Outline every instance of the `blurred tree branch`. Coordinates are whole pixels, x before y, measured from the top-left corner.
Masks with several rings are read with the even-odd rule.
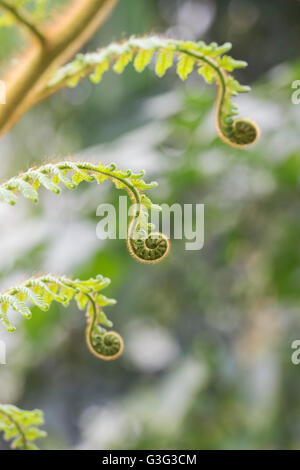
[[[43,44],[45,42],[45,38],[41,31],[39,29],[37,25],[35,24],[27,13],[19,8],[17,8],[13,5],[4,0],[0,0],[0,7],[1,7],[8,12],[13,15],[17,22],[18,23],[28,31]]]
[[[54,70],[59,66],[63,64],[79,50],[82,45],[88,40],[105,20],[118,0],[73,0],[59,17],[55,17],[51,25],[41,30],[37,29],[39,40],[33,42],[24,56],[13,69],[9,71],[4,81],[6,85],[6,105],[0,107],[0,136],[9,131],[23,113],[35,103],[36,96]],[[33,32],[36,38],[37,34],[33,31],[34,25],[26,18],[24,23],[22,14],[17,11],[18,16],[17,20]],[[1,0],[0,6],[4,7],[7,3]]]

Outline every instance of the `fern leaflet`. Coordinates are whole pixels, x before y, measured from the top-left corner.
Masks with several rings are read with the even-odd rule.
[[[4,439],[8,441],[13,439],[11,446],[13,449],[30,450],[37,450],[37,448],[33,441],[40,438],[46,437],[46,433],[37,427],[44,424],[43,412],[39,410],[28,411],[22,410],[12,405],[0,405],[0,429],[4,434]]]

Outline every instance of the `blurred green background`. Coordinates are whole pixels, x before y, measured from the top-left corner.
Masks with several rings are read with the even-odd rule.
[[[41,203],[38,207],[21,200],[15,208],[0,205],[0,290],[35,273],[47,271],[86,278],[100,273],[111,278],[113,282],[104,294],[117,298],[118,304],[105,310],[126,342],[125,354],[115,362],[104,363],[91,356],[84,343],[84,315],[73,305],[67,309],[53,305],[50,312],[35,311],[32,321],[14,319],[18,324],[17,332],[11,335],[1,328],[0,338],[7,343],[7,365],[0,366],[0,402],[15,404],[25,409],[38,408],[44,409],[48,438],[39,444],[46,449],[207,449],[300,448],[300,367],[291,363],[291,343],[300,337],[300,146],[300,105],[291,104],[292,82],[300,77],[299,44],[300,5],[298,1],[260,0],[173,0],[121,0],[106,23],[83,50],[91,50],[132,34],[162,33],[175,38],[233,43],[232,56],[249,62],[248,68],[235,74],[241,82],[252,86],[252,92],[236,99],[242,115],[255,119],[262,128],[261,140],[252,148],[245,151],[230,148],[219,140],[214,129],[212,107],[215,96],[215,87],[207,87],[195,72],[186,83],[181,83],[173,69],[160,81],[149,68],[140,76],[129,66],[121,77],[109,72],[98,87],[85,80],[74,90],[64,90],[28,112],[0,143],[1,181],[37,163],[71,157],[116,164],[125,169],[146,169],[146,180],[156,179],[160,186],[150,193],[154,202],[205,203],[205,245],[201,251],[186,251],[184,241],[174,239],[169,257],[160,264],[151,266],[139,264],[129,256],[123,240],[100,241],[96,237],[96,207],[102,202],[117,202],[120,193],[108,184],[98,187],[83,183],[76,192],[66,191],[59,197],[41,192]],[[3,28],[0,35],[1,72],[24,45],[24,39],[13,29]]]

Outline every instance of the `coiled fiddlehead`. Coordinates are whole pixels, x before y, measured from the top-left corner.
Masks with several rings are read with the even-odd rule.
[[[144,263],[157,263],[164,259],[168,254],[170,250],[170,243],[168,239],[164,234],[157,232],[148,232],[151,230],[152,226],[148,224],[148,209],[154,207],[150,199],[144,195],[141,195],[133,190],[129,190],[128,193],[132,203],[132,209],[128,226],[127,245],[129,253],[137,260]],[[155,206],[155,209],[160,208],[159,206]]]
[[[117,170],[115,165],[105,166],[99,163],[65,161],[59,163],[47,164],[36,168],[32,168],[16,177],[11,178],[0,186],[0,200],[12,205],[16,204],[18,193],[33,201],[38,203],[38,189],[40,185],[56,194],[60,193],[59,183],[64,184],[69,189],[75,189],[80,182],[84,181],[101,183],[106,180],[111,180],[118,189],[125,189],[132,203],[132,208],[128,226],[127,239],[127,244],[130,254],[139,261],[147,263],[153,263],[162,260],[169,253],[169,240],[162,234],[153,234],[148,232],[150,228],[147,223],[148,209],[160,209],[159,205],[153,205],[150,199],[144,195],[144,191],[156,187],[156,182],[147,183],[143,181],[144,171],[134,175],[130,170],[125,171]]]
[[[112,328],[112,324],[107,318],[101,307],[115,304],[115,300],[108,298],[98,292],[110,284],[110,279],[104,277],[100,275],[85,281],[77,279],[73,280],[63,276],[59,277],[50,275],[43,276],[32,278],[17,286],[12,287],[0,295],[0,320],[9,332],[14,332],[16,328],[10,321],[8,315],[9,308],[23,315],[27,319],[31,318],[32,312],[25,302],[29,301],[43,311],[47,311],[53,301],[59,302],[66,307],[74,297],[79,309],[86,309],[87,321],[86,339],[88,347],[93,354],[99,358],[109,360],[114,359],[121,355],[123,351],[123,341],[120,335],[113,331],[107,331],[104,327]]]
[[[160,261],[166,257],[169,253],[170,245],[169,241],[166,236],[160,233],[150,233],[147,237],[133,238],[128,238],[128,249],[132,256],[142,262],[151,263],[155,263]]]
[[[157,76],[162,77],[168,68],[172,67],[174,56],[178,57],[176,72],[182,80],[186,79],[196,66],[200,75],[209,83],[216,82],[218,89],[215,109],[217,130],[221,139],[229,145],[240,148],[244,148],[254,143],[259,135],[259,128],[252,120],[240,118],[236,119],[237,107],[232,103],[231,98],[241,92],[246,92],[251,89],[247,86],[243,86],[229,74],[235,69],[247,66],[247,62],[236,60],[226,54],[231,48],[231,43],[226,43],[220,46],[215,43],[206,44],[202,41],[196,42],[167,39],[154,36],[141,38],[133,37],[121,43],[114,43],[94,53],[78,54],[75,60],[57,70],[50,79],[47,86],[41,91],[37,101],[52,93],[62,86],[74,87],[82,77],[89,76],[92,82],[99,82],[103,74],[112,67],[115,72],[122,73],[126,66],[132,61],[136,71],[141,73],[150,62],[154,53],[157,53],[155,71]]]
[[[104,360],[111,360],[115,359],[122,354],[124,347],[123,339],[116,331],[107,331],[100,327],[102,311],[100,314],[100,319],[96,304],[88,294],[87,296],[90,301],[90,305],[87,311],[87,319],[86,338],[87,344],[90,350],[95,356]]]
[[[46,433],[36,426],[44,425],[43,412],[39,410],[28,411],[22,410],[12,405],[0,405],[0,429],[4,434],[4,440],[13,440],[11,446],[13,449],[28,450],[37,450],[37,448],[33,441],[40,438],[46,437]]]

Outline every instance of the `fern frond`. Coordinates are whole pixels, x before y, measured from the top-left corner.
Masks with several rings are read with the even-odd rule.
[[[73,280],[63,276],[53,276],[49,274],[38,277],[34,277],[22,283],[7,290],[0,295],[0,320],[9,332],[14,332],[16,328],[10,321],[8,316],[9,310],[13,310],[24,316],[26,319],[30,319],[33,314],[29,305],[37,306],[41,310],[45,311],[49,309],[52,302],[55,301],[67,307],[72,299],[76,301],[78,308],[82,310],[86,309],[87,324],[86,335],[87,344],[91,352],[99,358],[107,360],[115,359],[122,354],[123,348],[123,341],[119,334],[114,331],[107,331],[105,327],[111,328],[112,324],[107,318],[101,308],[105,306],[114,305],[116,301],[98,293],[110,284],[110,279],[106,278],[101,275],[84,281],[77,279]]]
[[[38,427],[44,424],[43,412],[39,410],[28,411],[22,410],[12,405],[0,405],[0,429],[4,434],[4,439],[7,441],[13,440],[11,446],[13,449],[30,450],[36,450],[38,449],[34,442],[37,439],[46,437],[46,432],[39,429]]]
[[[83,181],[102,183],[107,180],[111,180],[117,188],[126,190],[134,207],[129,220],[127,243],[130,254],[140,261],[150,263],[157,262],[163,259],[169,253],[169,240],[162,234],[149,234],[147,219],[148,210],[152,208],[156,210],[159,206],[152,204],[151,200],[142,193],[157,186],[156,182],[147,183],[143,180],[144,172],[135,174],[130,170],[124,171],[118,170],[114,164],[107,166],[100,164],[95,165],[89,162],[77,162],[68,161],[59,163],[47,164],[37,168],[32,168],[16,177],[11,178],[0,186],[0,201],[13,205],[17,202],[17,196],[20,194],[34,202],[38,202],[38,187],[42,186],[55,194],[60,194],[59,182],[69,189],[74,189]]]
[[[231,43],[226,43],[220,46],[215,43],[206,44],[202,41],[196,42],[167,39],[154,36],[142,38],[132,36],[129,40],[119,43],[113,43],[97,52],[84,54],[78,54],[72,62],[58,69],[50,79],[47,86],[41,93],[40,99],[63,86],[75,87],[81,78],[89,76],[91,81],[95,83],[100,81],[104,72],[111,68],[118,73],[122,73],[125,67],[131,62],[137,72],[142,72],[150,62],[154,54],[156,54],[155,74],[161,78],[172,65],[175,57],[177,58],[177,73],[183,81],[188,77],[195,67],[199,73],[209,83],[215,82],[218,87],[218,93],[216,103],[216,124],[218,133],[222,140],[233,146],[241,148],[253,144],[258,138],[259,130],[256,124],[248,119],[236,118],[237,108],[232,102],[232,98],[239,93],[248,92],[251,88],[242,85],[229,74],[236,69],[246,67],[247,63],[243,61],[237,60],[226,54],[231,48]]]

